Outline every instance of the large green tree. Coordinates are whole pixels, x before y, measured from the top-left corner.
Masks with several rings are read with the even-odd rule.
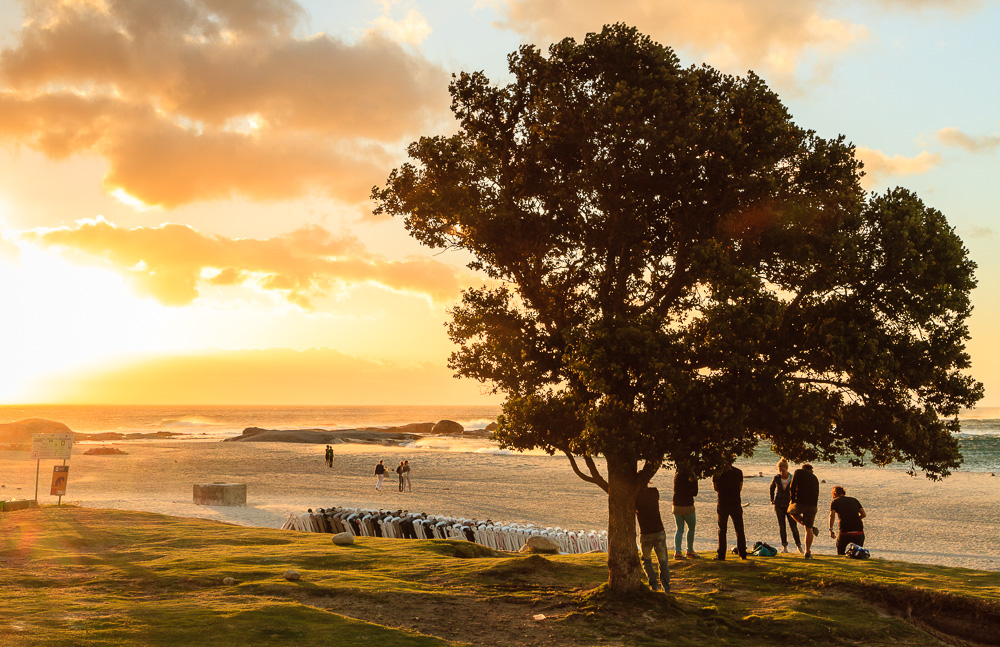
[[[798,461],[841,458],[880,465],[907,460],[935,478],[961,463],[956,440],[957,412],[981,398],[981,386],[968,376],[965,345],[975,265],[944,217],[904,189],[868,196],[860,187],[861,166],[844,137],[829,141],[795,125],[777,96],[753,73],[739,79],[706,67],[681,67],[674,52],[621,24],[577,42],[569,38],[551,46],[547,56],[530,45],[509,56],[510,83],[494,86],[482,73],[460,74],[449,87],[460,129],[451,137],[425,137],[408,147],[412,161],[392,171],[385,187],[372,191],[379,212],[404,217],[408,232],[429,247],[471,252],[471,267],[490,277],[489,285],[466,291],[447,328],[459,347],[449,362],[458,375],[477,379],[506,396],[496,438],[505,447],[564,453],[579,476],[607,491],[609,506],[609,585],[616,592],[641,586],[635,538],[634,497],[664,463],[689,462],[705,475],[767,440],[778,453]]]

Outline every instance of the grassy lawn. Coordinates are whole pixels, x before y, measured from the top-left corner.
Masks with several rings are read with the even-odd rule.
[[[605,557],[601,554],[549,556],[503,554],[466,542],[359,538],[352,546],[334,546],[327,535],[243,527],[143,513],[54,506],[0,514],[0,645],[234,645],[376,645],[380,647],[448,645],[771,645],[781,643],[845,645],[940,645],[942,640],[1000,645],[1000,573],[872,560],[860,561],[820,556],[808,563],[796,555],[717,562],[707,559],[671,563],[673,597],[646,591],[626,601],[609,596],[600,585],[606,580]],[[291,582],[282,577],[287,569],[296,569],[302,578]]]

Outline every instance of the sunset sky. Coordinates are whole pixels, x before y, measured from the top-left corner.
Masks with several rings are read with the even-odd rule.
[[[579,38],[609,22],[626,22],[676,50],[685,64],[708,63],[731,74],[758,73],[780,94],[798,124],[831,138],[844,133],[865,163],[869,191],[904,185],[947,216],[979,265],[972,333],[973,374],[987,385],[985,406],[1000,406],[1000,235],[993,217],[1000,202],[1000,2],[985,0],[796,0],[615,0],[350,0],[0,0],[0,403],[353,404],[491,404],[478,383],[453,379],[444,362],[452,349],[443,325],[462,288],[480,284],[459,254],[432,254],[409,238],[400,221],[373,217],[368,195],[404,157],[405,146],[419,136],[454,132],[446,84],[454,72],[484,70],[493,81],[506,82],[506,55],[523,43],[546,45],[565,36]]]

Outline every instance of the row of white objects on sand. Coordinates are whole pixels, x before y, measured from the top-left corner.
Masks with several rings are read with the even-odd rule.
[[[542,536],[554,541],[563,553],[607,552],[608,540],[607,531],[570,531],[557,527],[537,527],[533,524],[503,523],[399,511],[367,510],[336,507],[307,512],[299,515],[290,514],[281,529],[309,532],[335,533],[348,532],[355,536],[371,536],[406,539],[453,539],[469,541],[501,551],[519,551],[527,542],[529,537]]]

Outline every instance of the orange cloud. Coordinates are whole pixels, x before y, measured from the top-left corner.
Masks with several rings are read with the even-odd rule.
[[[146,203],[169,206],[239,194],[259,199],[284,198],[318,190],[350,203],[363,203],[371,186],[381,181],[391,163],[381,148],[425,131],[447,111],[447,76],[443,70],[407,52],[400,45],[372,31],[357,43],[347,43],[324,34],[299,38],[292,34],[304,12],[293,0],[155,0],[41,0],[25,4],[26,20],[14,46],[0,52],[0,78],[7,89],[0,93],[0,136],[57,157],[82,152],[102,154],[112,167],[105,181],[109,190],[120,189]]]
[[[391,290],[422,295],[437,302],[456,300],[467,276],[435,260],[420,258],[394,262],[367,252],[362,244],[352,236],[337,237],[319,226],[309,226],[285,235],[267,239],[231,239],[205,234],[185,225],[167,224],[152,228],[121,229],[102,219],[79,222],[76,227],[24,233],[23,237],[44,246],[57,247],[101,261],[126,277],[136,289],[168,305],[186,305],[199,297],[201,287],[212,285],[245,285],[279,294],[289,302],[310,310],[313,299],[329,294],[339,287],[347,288],[361,284],[375,284]]]
[[[328,349],[297,351],[286,349],[269,349],[223,352],[148,358],[109,368],[105,366],[90,371],[67,374],[46,380],[41,386],[49,399],[69,403],[163,404],[182,402],[189,404],[243,404],[250,402],[273,404],[497,404],[497,398],[482,395],[482,386],[473,381],[455,379],[451,371],[439,363],[410,364],[365,360]]]
[[[863,161],[865,175],[862,179],[862,185],[866,188],[871,188],[879,184],[887,176],[901,176],[922,174],[927,172],[940,163],[941,155],[924,151],[914,157],[907,157],[900,155],[891,156],[881,151],[857,146],[856,154]]]
[[[945,145],[951,147],[957,147],[973,153],[996,151],[1000,146],[1000,134],[996,135],[980,136],[971,136],[955,128],[944,128],[936,133],[938,140]]]
[[[634,26],[666,45],[695,51],[705,55],[717,66],[742,72],[749,66],[771,78],[790,80],[801,60],[808,54],[832,55],[844,50],[867,34],[863,27],[824,15],[826,3],[816,0],[789,2],[785,0],[766,0],[750,3],[743,0],[704,0],[697,2],[674,0],[651,2],[643,0],[623,0],[610,5],[602,0],[552,0],[548,2],[535,2],[531,0],[503,0],[506,10],[506,25],[540,39],[557,40],[570,35],[580,39],[588,32],[599,31],[603,24],[620,21]]]

